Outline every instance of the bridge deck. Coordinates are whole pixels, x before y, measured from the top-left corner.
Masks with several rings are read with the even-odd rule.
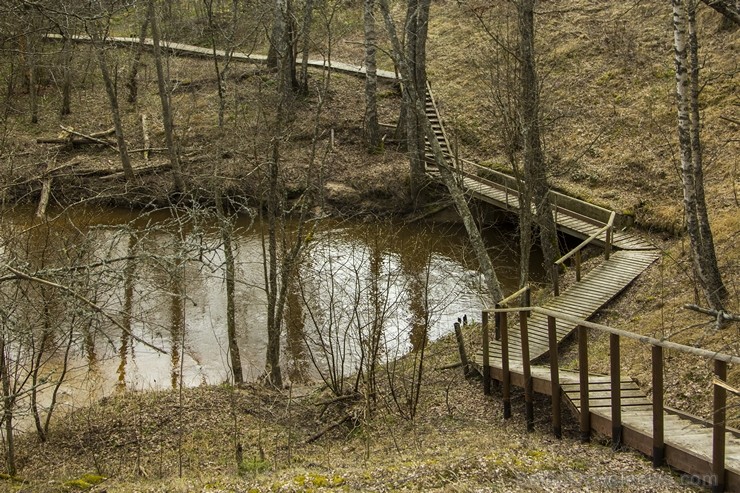
[[[711,480],[712,470],[712,424],[667,411],[663,415],[665,439],[665,459],[668,464],[691,475]],[[651,402],[640,389],[636,382],[630,379],[622,379],[620,383],[621,403],[622,443],[648,456],[652,456],[653,411]],[[610,376],[589,374],[589,411],[592,429],[605,436],[612,437],[611,386]],[[740,491],[740,437],[735,429],[725,432],[726,454],[725,465],[726,471],[725,484],[728,491]],[[559,369],[560,392],[567,406],[578,416],[581,412],[579,388],[580,382],[579,372]],[[542,365],[531,366],[532,383],[534,391],[546,395],[552,395],[550,367]],[[524,387],[523,367],[520,362],[511,362],[510,371],[512,385]],[[491,376],[496,380],[502,380],[500,356],[496,361],[492,360]],[[482,374],[482,360],[479,354],[475,361],[476,369]]]
[[[588,319],[600,308],[613,298],[635,279],[651,264],[660,257],[655,251],[620,251],[612,254],[609,260],[591,270],[577,283],[561,294],[544,304],[543,308],[559,311],[580,319]],[[549,350],[547,317],[535,313],[528,321],[529,354],[532,361],[545,355]],[[509,330],[509,353],[511,359],[521,361],[521,338],[518,330]],[[560,341],[568,336],[575,328],[575,324],[560,321],[557,330]],[[501,342],[494,340],[490,346],[490,354],[492,358],[501,356]]]

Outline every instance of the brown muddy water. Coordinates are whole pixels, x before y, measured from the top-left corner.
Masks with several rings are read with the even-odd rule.
[[[18,380],[23,378],[24,361],[39,360],[41,377],[53,382],[59,379],[66,353],[69,370],[60,398],[77,404],[120,390],[146,390],[222,383],[231,380],[227,345],[224,249],[218,218],[208,209],[142,211],[77,207],[66,211],[51,211],[47,222],[33,218],[33,210],[17,209],[2,211],[2,271],[0,275],[3,332],[18,368]],[[451,331],[458,316],[478,320],[487,298],[462,226],[455,224],[406,224],[396,221],[341,221],[330,219],[310,222],[296,280],[287,289],[282,363],[288,380],[298,382],[317,377],[315,365],[324,370],[328,348],[340,361],[345,374],[350,374],[359,362],[360,337],[381,317],[384,358],[394,358],[419,345],[426,327],[431,340]],[[238,340],[245,377],[253,381],[263,372],[266,343],[266,306],[263,237],[266,231],[259,219],[244,212],[228,225],[234,249]],[[505,222],[485,229],[485,238],[506,293],[517,288],[518,248],[513,227]],[[46,281],[19,280],[7,266]],[[290,244],[298,226],[290,222],[284,228]]]

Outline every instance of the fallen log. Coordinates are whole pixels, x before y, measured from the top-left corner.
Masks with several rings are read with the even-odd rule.
[[[716,321],[715,325],[717,329],[724,327],[726,323],[731,321],[736,322],[740,321],[740,315],[737,315],[723,311],[719,311],[712,309],[706,308],[693,304],[685,304],[682,308],[698,312],[713,317]]]
[[[76,131],[68,127],[60,126],[68,135],[61,137],[45,137],[37,138],[36,141],[39,144],[50,144],[75,145],[89,145],[96,144],[105,145],[117,150],[116,144],[112,141],[100,138],[113,134],[115,130],[111,129],[90,134],[84,134]]]
[[[98,139],[92,140],[80,137],[71,137],[63,138],[59,137],[47,138],[42,137],[36,139],[36,144],[50,144],[73,145],[73,146],[80,145],[104,145],[112,147],[116,145],[111,141]]]
[[[165,164],[154,165],[143,168],[134,168],[133,171],[135,176],[142,176],[162,171],[170,170],[171,166],[170,162]],[[113,180],[118,178],[124,176],[124,172],[119,169],[111,170],[113,169],[108,169],[106,174],[95,174],[95,176],[100,176],[100,180]]]
[[[52,179],[48,172],[48,162],[45,166],[45,169],[43,173],[42,184],[42,188],[41,192],[38,206],[36,212],[36,217],[41,218],[45,217],[46,211],[48,204],[51,189]]]
[[[353,418],[353,414],[347,414],[347,415],[331,423],[316,433],[305,440],[303,444],[308,444],[313,442],[320,438],[327,433]]]

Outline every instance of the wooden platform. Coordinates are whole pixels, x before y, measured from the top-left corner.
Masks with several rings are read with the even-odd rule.
[[[665,457],[667,464],[694,476],[712,481],[712,429],[711,424],[680,416],[671,412],[663,412],[665,426]],[[622,379],[619,384],[623,404],[621,408],[622,444],[639,451],[648,456],[652,456],[652,438],[653,424],[652,403],[640,389],[636,382],[630,379]],[[589,411],[592,429],[605,436],[612,438],[611,384],[610,376],[589,374]],[[728,491],[740,491],[740,438],[735,430],[726,432],[725,484]],[[579,372],[560,370],[559,374],[561,394],[568,408],[578,416],[581,412],[579,389],[580,383]],[[551,395],[550,367],[542,365],[531,366],[532,380],[534,391],[546,395]],[[510,368],[512,384],[524,388],[523,369],[521,363],[512,362]],[[491,370],[492,377],[500,381],[502,376],[499,358]],[[476,359],[476,368],[482,373],[480,354]]]
[[[612,254],[611,258],[589,272],[581,280],[559,296],[552,299],[543,305],[543,307],[568,314],[581,319],[588,319],[600,308],[613,298],[645,270],[651,264],[660,257],[655,251],[620,251]],[[535,313],[528,321],[529,353],[531,359],[535,360],[547,354],[549,348],[548,344],[547,317]],[[509,331],[510,359],[521,360],[521,340],[518,325],[514,324]],[[562,322],[558,324],[557,332],[561,341],[571,334],[576,325]],[[501,357],[501,342],[493,340],[490,347],[491,358]]]

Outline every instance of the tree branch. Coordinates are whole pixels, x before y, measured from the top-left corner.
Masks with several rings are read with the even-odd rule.
[[[700,0],[705,4],[721,14],[726,18],[732,21],[735,25],[740,25],[740,12],[732,3],[725,0]]]
[[[4,262],[2,265],[20,278],[29,281],[34,282],[59,289],[68,293],[108,319],[112,323],[133,339],[162,354],[167,354],[166,351],[137,336],[106,312],[99,306],[92,301],[81,295],[69,287],[27,274],[14,268]]]

